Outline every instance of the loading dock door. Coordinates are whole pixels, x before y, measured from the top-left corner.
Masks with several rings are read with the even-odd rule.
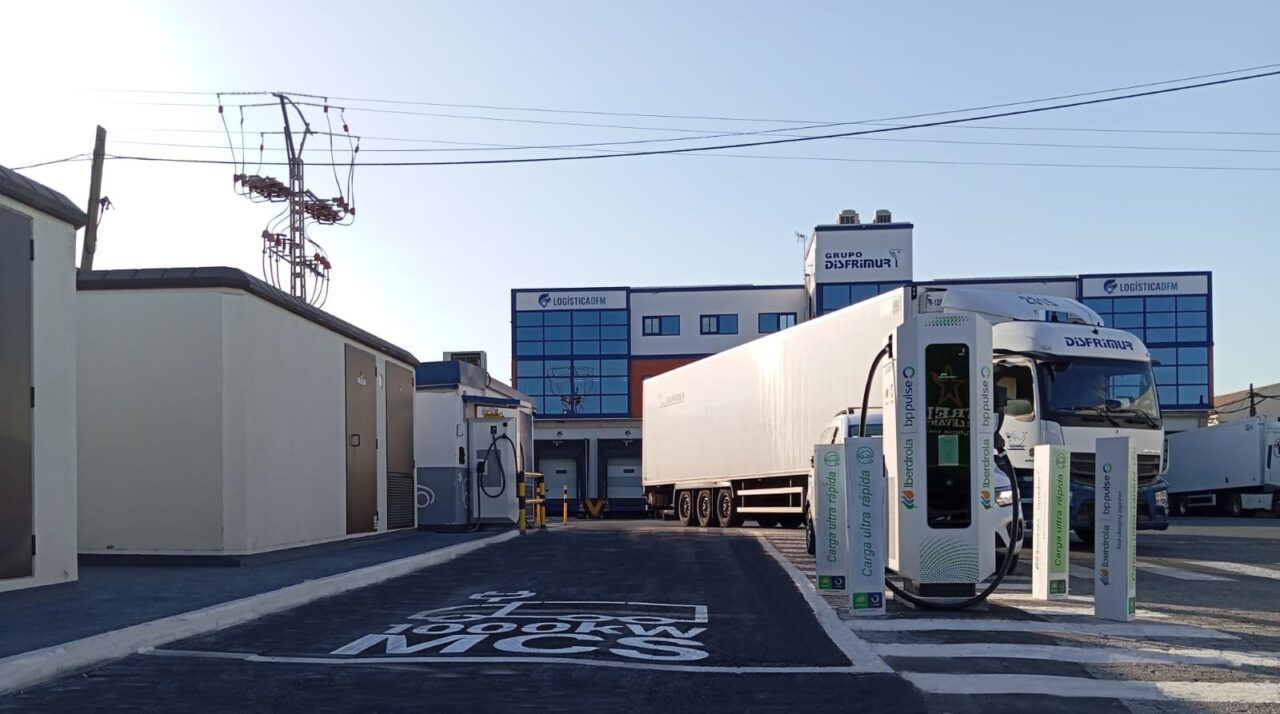
[[[413,420],[414,376],[412,371],[387,362],[386,367],[385,391],[387,428],[386,460],[387,464],[387,499],[386,508],[388,529],[410,528],[416,524],[413,443]]]
[[[558,500],[563,498],[564,486],[568,486],[568,496],[571,501],[578,499],[578,484],[577,461],[571,458],[542,458],[541,465],[547,486],[547,499]]]
[[[632,457],[613,457],[608,461],[607,472],[607,492],[609,500],[620,499],[643,499],[643,490],[641,479],[640,459]]]
[[[376,367],[374,355],[347,344],[345,350],[346,457],[346,498],[347,530],[348,534],[374,531],[377,506],[376,424]]]
[[[26,216],[0,208],[0,579],[33,576],[33,481],[32,440],[33,376],[32,363],[33,301],[32,221]]]

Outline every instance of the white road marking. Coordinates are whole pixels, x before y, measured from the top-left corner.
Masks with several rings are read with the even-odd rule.
[[[1030,601],[1023,597],[1015,598],[1021,602],[1014,603],[1015,597],[1001,598],[1001,604],[1007,604],[1029,614],[1040,615],[1060,615],[1093,617],[1092,598],[1080,598],[1081,606],[1035,604],[1040,601]],[[1138,608],[1135,615],[1140,619],[1169,619],[1170,616],[1166,613]],[[1059,602],[1074,602],[1072,600]],[[993,594],[992,599],[996,598]]]
[[[140,654],[156,656],[222,659],[234,659],[255,663],[319,664],[327,665],[412,664],[559,664],[594,667],[700,673],[751,674],[845,674],[864,673],[869,671],[859,666],[831,667],[797,666],[793,667],[743,667],[684,665],[555,657],[500,656],[466,657],[443,656],[439,657],[347,657],[269,656],[240,653],[159,649],[146,651]]]
[[[1136,565],[1137,569],[1164,576],[1187,581],[1207,581],[1234,582],[1235,579],[1194,571],[1181,569],[1164,565],[1139,561]]]
[[[818,622],[834,645],[850,660],[853,670],[860,672],[889,673],[893,670],[871,650],[865,641],[858,637],[841,621],[837,613],[816,590],[812,583],[781,553],[765,537],[759,537],[759,542],[766,552],[773,557],[793,581],[808,603]]]
[[[1183,562],[1192,565],[1229,573],[1276,580],[1280,580],[1280,570],[1271,569],[1256,565],[1216,561],[1208,561],[1188,560]]]
[[[924,692],[934,694],[990,695],[995,694],[1033,694],[1073,698],[1110,698],[1131,700],[1184,701],[1273,704],[1280,699],[1280,682],[1224,682],[1108,680],[1046,675],[981,674],[941,674],[903,673],[902,676]]]
[[[932,618],[902,618],[904,619],[855,620],[844,622],[845,626],[856,631],[898,632],[949,631],[1056,633],[1144,638],[1149,637],[1170,637],[1235,640],[1240,639],[1234,635],[1207,628],[1184,625],[1140,622],[1116,623],[1081,621],[1039,621],[975,618],[953,619]]]
[[[872,645],[873,650],[883,657],[924,658],[982,658],[1046,660],[1090,664],[1170,664],[1233,667],[1246,666],[1280,668],[1280,652],[1242,652],[1212,649],[1175,648],[1169,649],[1137,646],[1115,647],[1099,647],[990,643],[927,644],[906,644],[887,643]]]

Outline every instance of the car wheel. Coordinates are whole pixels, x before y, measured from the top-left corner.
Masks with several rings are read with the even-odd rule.
[[[685,526],[692,526],[696,523],[693,492],[687,490],[679,491],[676,497],[676,511],[677,517],[680,523]]]
[[[721,527],[737,527],[741,525],[742,520],[738,512],[732,490],[728,488],[720,489],[716,492],[716,511],[717,519]]]
[[[703,528],[715,525],[717,521],[713,493],[711,489],[702,489],[697,492],[695,506],[698,526]]]

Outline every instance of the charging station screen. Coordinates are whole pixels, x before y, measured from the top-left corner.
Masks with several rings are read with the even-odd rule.
[[[969,527],[972,515],[970,460],[970,389],[969,380],[970,362],[969,347],[964,344],[932,344],[925,348],[925,363],[928,379],[926,386],[926,434],[928,447],[927,470],[927,521],[929,527],[938,529],[953,528],[960,529]]]

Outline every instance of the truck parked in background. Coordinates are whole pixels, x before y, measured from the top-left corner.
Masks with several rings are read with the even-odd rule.
[[[1169,462],[1168,481],[1173,511],[1179,515],[1217,513],[1237,517],[1251,511],[1272,511],[1280,516],[1280,421],[1263,417],[1253,417],[1246,420],[1173,434],[1168,437]]]
[[[1163,478],[1163,430],[1148,350],[1133,334],[1104,327],[1097,313],[1077,301],[1056,297],[989,290],[900,288],[644,381],[644,429],[642,479],[648,509],[672,513],[685,524],[735,526],[747,518],[797,528],[805,522],[813,448],[835,416],[860,403],[871,362],[895,327],[920,312],[975,313],[993,324],[994,378],[1007,397],[1001,431],[1009,463],[1019,481],[1026,520],[1031,518],[1032,447],[1042,444],[1067,445],[1072,451],[1071,527],[1088,543],[1092,543],[1095,439],[1114,436],[1131,436],[1138,452],[1138,529],[1167,529],[1167,484]],[[874,374],[869,407],[882,406],[880,378]]]

